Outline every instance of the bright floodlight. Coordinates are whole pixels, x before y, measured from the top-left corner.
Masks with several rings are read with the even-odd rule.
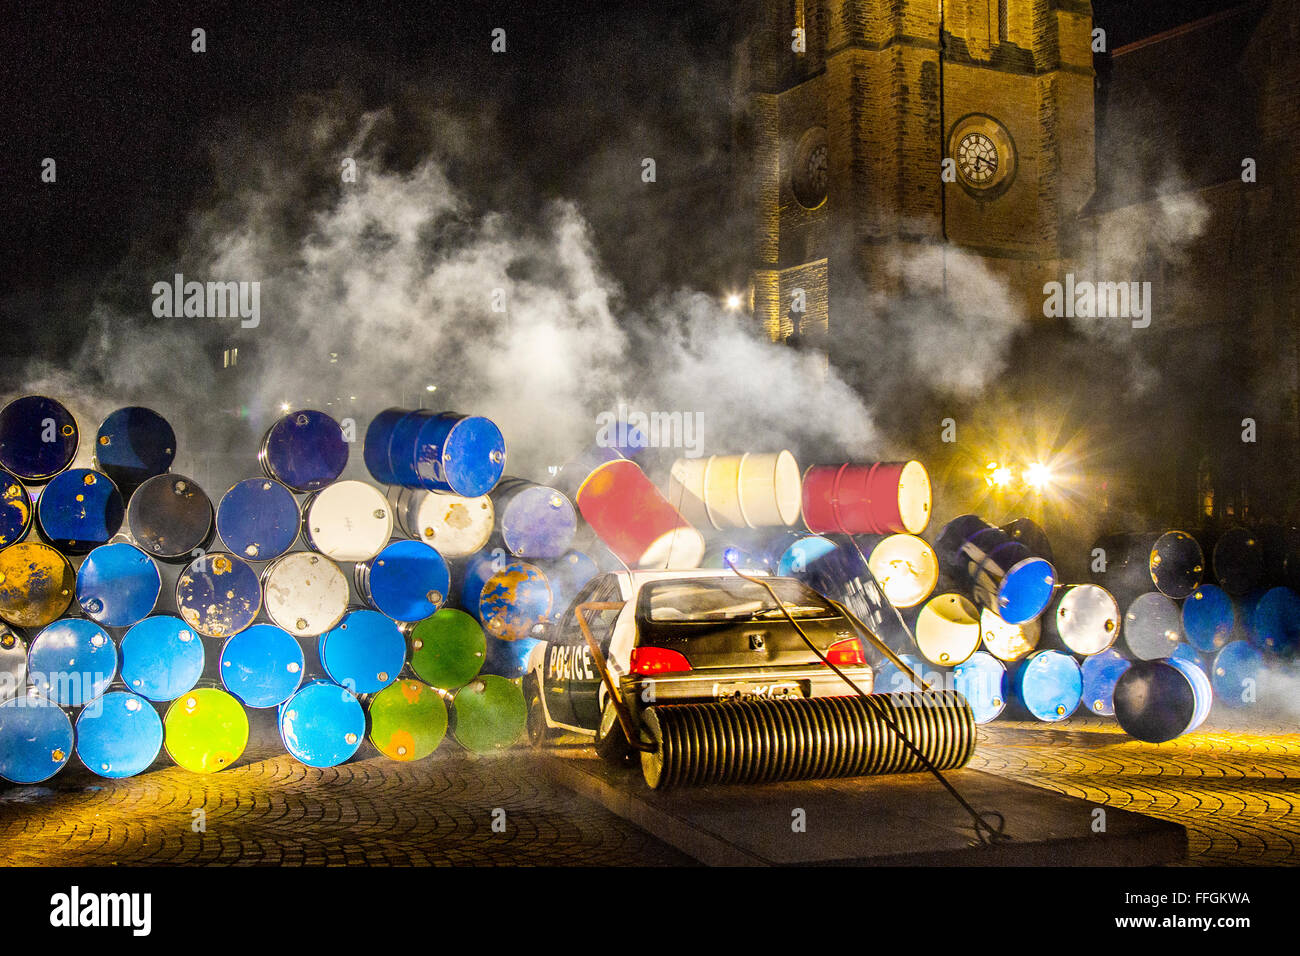
[[[727,308],[734,311],[740,309],[742,302],[742,297],[736,293],[732,293],[727,296],[726,301]]]
[[[1013,475],[1011,469],[1006,466],[997,464],[996,462],[989,462],[987,480],[990,485],[997,488],[1006,487],[1013,481]]]
[[[291,407],[290,403],[286,402],[282,402],[280,406],[280,410],[286,413],[290,411]]]
[[[437,385],[426,385],[426,391],[431,392],[436,391]]]
[[[1040,491],[1046,488],[1052,481],[1051,469],[1046,465],[1040,462],[1036,462],[1029,465],[1025,472],[1025,482],[1032,488]]]

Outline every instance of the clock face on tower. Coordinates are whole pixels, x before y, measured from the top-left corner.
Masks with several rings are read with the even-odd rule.
[[[829,155],[826,132],[823,127],[815,127],[804,133],[794,151],[791,170],[791,188],[797,203],[808,209],[816,209],[824,203],[828,194],[828,163]]]
[[[970,193],[980,199],[991,199],[1002,194],[1010,185],[1014,177],[1016,162],[1015,146],[1005,127],[995,119],[983,114],[970,114],[955,123],[949,138],[949,157],[954,161],[957,181]]]

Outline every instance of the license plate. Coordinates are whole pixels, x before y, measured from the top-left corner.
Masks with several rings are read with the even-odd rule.
[[[757,697],[776,699],[806,696],[799,683],[778,683],[734,682],[714,684],[714,697],[720,700],[724,700],[736,698]]]

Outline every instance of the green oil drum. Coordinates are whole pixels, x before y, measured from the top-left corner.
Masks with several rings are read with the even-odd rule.
[[[421,759],[433,753],[445,736],[448,723],[446,705],[438,692],[427,684],[412,679],[400,679],[372,696],[368,705],[370,724],[369,736],[372,743],[381,753],[394,760],[409,761]]]
[[[457,742],[470,751],[481,754],[494,752],[509,746],[519,738],[525,728],[526,710],[524,698],[519,682],[496,676],[483,676],[472,681],[456,693],[452,705],[452,732]]]
[[[199,688],[179,696],[168,709],[164,720],[165,748],[176,764],[195,773],[214,773],[232,765],[242,754],[249,740],[249,724],[246,712],[235,697],[217,688]]]
[[[485,659],[486,641],[482,628],[471,615],[453,608],[443,608],[431,616],[415,624],[409,634],[411,650],[409,659],[411,668],[419,679],[435,687],[450,690],[464,686],[478,675]]]

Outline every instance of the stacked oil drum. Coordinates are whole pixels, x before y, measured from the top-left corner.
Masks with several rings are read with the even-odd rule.
[[[493,660],[492,641],[524,634],[496,610],[516,582],[495,566],[455,599],[452,564],[487,549],[498,533],[515,549],[557,548],[556,597],[595,566],[568,554],[562,527],[535,528],[527,511],[539,495],[507,482],[493,505],[506,460],[501,434],[488,419],[420,411],[394,413],[367,436],[366,460],[391,487],[341,479],[350,451],[340,424],[319,410],[290,411],[268,429],[259,452],[260,473],[239,481],[214,500],[191,478],[174,470],[177,438],[165,418],[146,408],[124,408],[107,417],[92,438],[90,468],[72,467],[84,440],[79,424],[59,401],[34,395],[10,402],[0,413],[0,775],[19,784],[46,781],[76,756],[91,772],[111,778],[135,775],[165,756],[191,772],[216,772],[238,761],[249,741],[251,709],[272,712],[285,750],[304,764],[325,768],[351,759],[366,742],[396,761],[430,755],[448,735],[468,751],[487,753],[515,742],[524,727],[524,704],[513,659]]]

